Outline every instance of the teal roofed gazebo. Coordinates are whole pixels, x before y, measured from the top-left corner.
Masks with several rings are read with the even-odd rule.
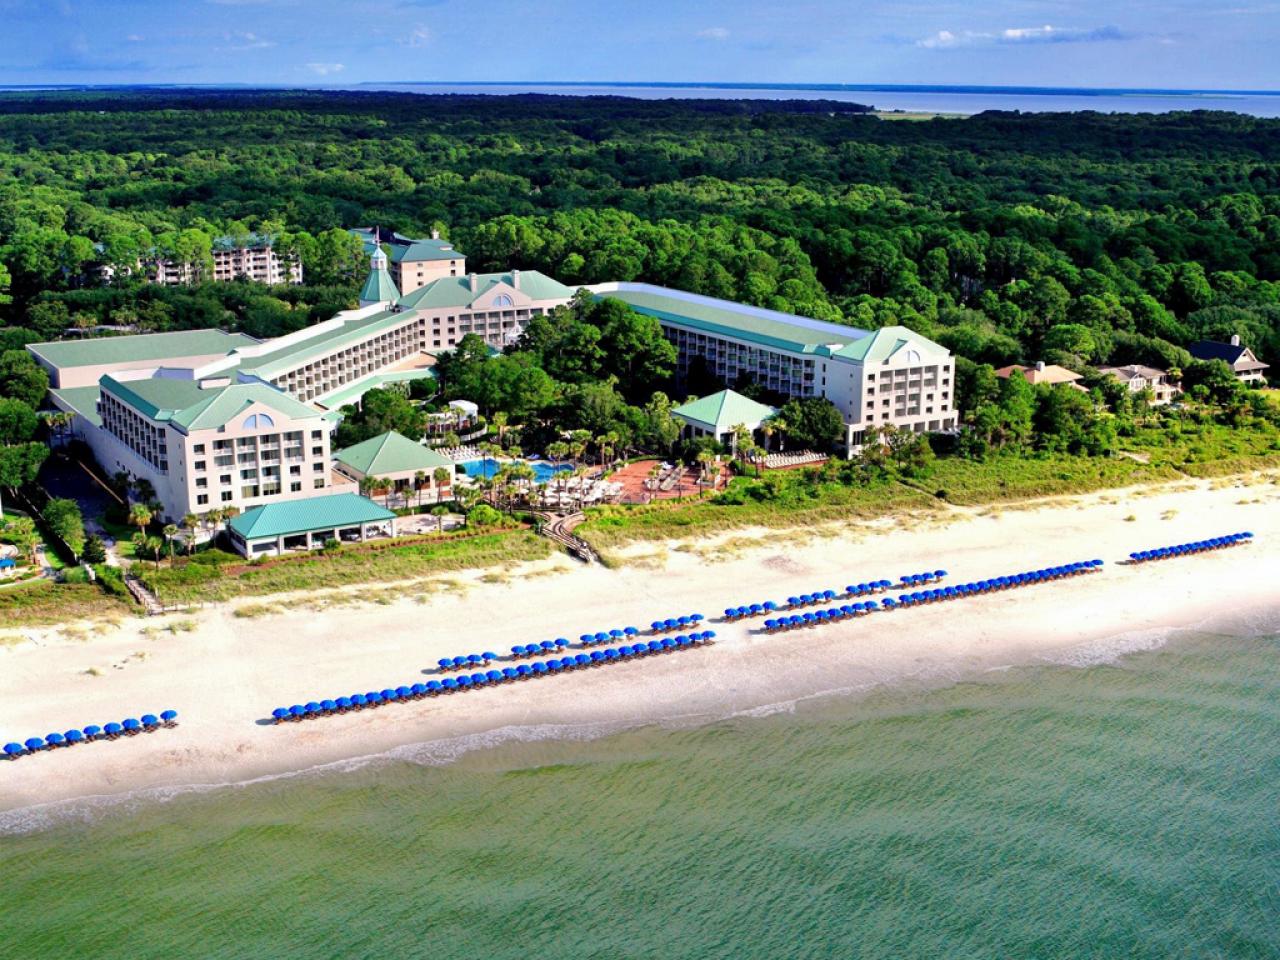
[[[754,433],[767,420],[776,415],[776,408],[760,403],[733,391],[728,389],[681,405],[672,410],[672,414],[686,424],[686,433],[696,436],[712,436],[718,443],[731,439],[735,427],[742,426]]]

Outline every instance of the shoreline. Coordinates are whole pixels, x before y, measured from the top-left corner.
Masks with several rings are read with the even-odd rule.
[[[357,606],[294,610],[252,619],[236,618],[232,606],[196,613],[194,630],[163,633],[151,623],[130,623],[83,641],[45,630],[36,642],[0,649],[0,739],[17,739],[172,707],[180,712],[178,728],[0,763],[0,810],[18,818],[78,802],[95,804],[227,786],[349,764],[463,753],[513,739],[564,739],[649,724],[700,724],[757,711],[774,712],[798,701],[905,684],[953,682],[988,671],[1026,664],[1088,665],[1161,643],[1171,632],[1242,617],[1266,628],[1280,612],[1267,572],[1277,568],[1280,487],[1219,480],[1176,491],[1107,491],[1047,504],[959,511],[943,517],[894,518],[791,538],[768,534],[743,547],[743,530],[719,543],[668,545],[661,570],[645,564],[569,569],[493,583],[474,578],[462,589]],[[273,707],[431,679],[437,658],[619,626],[695,610],[712,617],[718,643],[709,648],[522,683],[277,726],[268,722]],[[768,637],[755,633],[761,622],[718,623],[721,608],[859,581],[945,566],[951,583],[1095,557],[1108,561],[1102,573]],[[1258,534],[1253,544],[1134,568],[1116,564],[1130,551],[1248,529]]]

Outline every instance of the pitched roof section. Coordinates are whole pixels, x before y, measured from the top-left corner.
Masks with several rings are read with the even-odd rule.
[[[390,251],[390,258],[393,262],[465,259],[465,255],[459,251],[448,241],[435,238],[412,238],[393,232],[380,235],[382,245]],[[374,245],[374,230],[370,228],[356,228],[351,231],[362,239],[367,253],[372,253]]]
[[[229,521],[229,527],[247,541],[274,538],[307,532],[344,528],[364,523],[381,522],[394,519],[395,514],[352,492],[326,496],[284,501],[251,508]]]
[[[775,408],[755,401],[731,390],[724,390],[717,393],[684,404],[673,409],[672,413],[682,419],[693,422],[717,434],[725,432],[740,424],[752,429],[777,413]]]
[[[95,427],[101,427],[103,423],[96,407],[101,393],[99,385],[56,389],[49,390],[55,405],[64,411],[78,414]]]
[[[945,348],[905,327],[893,325],[882,328],[834,352],[833,356],[857,361],[867,364],[903,361],[912,351],[920,355],[920,362],[935,361],[947,358],[950,354]]]
[[[602,284],[592,288],[597,295],[621,300],[638,312],[694,329],[750,341],[793,352],[823,354],[839,349],[867,336],[867,332],[861,329],[802,318],[779,312],[645,284]]]
[[[535,300],[567,300],[573,297],[574,290],[537,271],[520,271],[518,279],[510,272],[476,275],[476,289],[472,290],[470,276],[440,278],[400,298],[399,305],[406,310],[445,307],[467,307],[497,286],[504,284]]]
[[[1270,365],[1258,361],[1246,346],[1215,341],[1201,340],[1189,345],[1188,350],[1193,357],[1200,360],[1222,360],[1237,370],[1248,371],[1266,369]]]
[[[239,366],[245,373],[268,379],[308,362],[317,356],[361,340],[379,332],[413,320],[411,315],[396,310],[383,310],[372,314],[343,321],[314,335],[300,339],[255,357],[244,357]]]
[[[1061,366],[1054,364],[1047,364],[1042,367],[1028,367],[1018,364],[1013,364],[993,371],[997,377],[1007,379],[1015,372],[1021,372],[1029,384],[1072,384],[1081,379],[1081,375]]]
[[[160,422],[171,422],[186,431],[215,428],[234,420],[238,414],[254,404],[259,403],[291,419],[309,419],[319,417],[321,412],[266,384],[249,383],[218,387],[202,387],[195,381],[156,377],[134,380],[121,380],[105,375],[100,381],[101,389],[108,391],[150,418]]]
[[[211,329],[203,330],[105,337],[31,344],[28,349],[55,367],[64,368],[137,362],[141,363],[171,361],[175,358],[224,355],[236,348],[258,344],[257,340],[242,334]]]
[[[390,303],[396,301],[401,294],[384,265],[379,269],[372,269],[358,296],[361,303]]]
[[[395,432],[390,431],[335,453],[334,457],[336,461],[365,476],[383,476],[400,473],[421,471],[429,473],[439,466],[453,469],[453,461]]]

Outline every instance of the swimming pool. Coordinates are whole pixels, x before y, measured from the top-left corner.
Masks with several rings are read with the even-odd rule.
[[[463,461],[459,465],[468,476],[487,479],[493,477],[502,466],[502,461],[497,461],[493,459],[482,460]],[[533,468],[535,483],[544,484],[559,472],[572,470],[572,466],[568,464],[555,464],[545,461],[525,461]]]

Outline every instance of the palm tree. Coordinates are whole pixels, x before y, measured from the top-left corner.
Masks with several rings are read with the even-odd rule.
[[[171,523],[165,525],[162,530],[164,541],[168,548],[169,555],[172,562],[174,553],[173,541],[179,532],[179,527]]]
[[[133,483],[134,490],[138,500],[145,503],[150,503],[156,500],[156,491],[153,484],[146,478],[137,478]]]
[[[509,421],[509,415],[504,411],[496,411],[489,419],[490,424],[496,429],[498,438],[499,445],[503,445],[504,440]]]
[[[698,487],[699,493],[699,498],[701,498],[707,477],[716,459],[714,454],[707,450],[698,451],[697,460],[700,470],[699,483]]]
[[[372,499],[372,493],[376,486],[376,478],[366,475],[360,479],[358,486],[360,494],[368,499]]]
[[[444,517],[449,515],[450,509],[442,505],[437,505],[430,510],[431,514],[437,518],[438,524],[438,532],[443,534],[443,521]]]
[[[154,536],[148,536],[144,538],[144,548],[146,552],[152,555],[157,570],[159,570],[160,560],[164,547],[164,542],[161,538]]]
[[[778,436],[779,444],[778,449],[780,453],[785,450],[785,436],[790,427],[780,415],[776,415],[766,422],[770,425],[772,432]]]
[[[432,475],[435,488],[436,500],[438,503],[441,498],[441,492],[442,488],[447,488],[452,486],[453,473],[452,469],[441,466],[435,468]]]
[[[139,527],[139,532],[144,533],[146,528],[151,522],[153,518],[153,514],[149,506],[143,503],[136,503],[130,507],[129,518],[130,523]]]
[[[189,512],[182,517],[181,527],[189,533],[188,554],[194,550],[196,532],[201,523],[200,519],[196,514]]]
[[[422,498],[422,489],[426,482],[426,473],[420,470],[415,472],[413,480],[417,501],[417,506],[420,507]]]

